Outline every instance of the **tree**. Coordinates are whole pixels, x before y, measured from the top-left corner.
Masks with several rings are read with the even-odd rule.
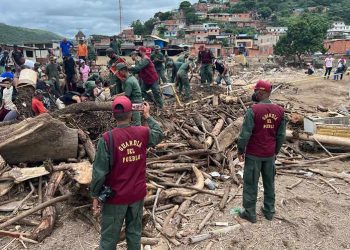
[[[326,17],[318,15],[305,14],[300,18],[295,19],[288,27],[286,35],[282,36],[278,42],[274,47],[274,52],[276,55],[287,56],[297,56],[300,64],[301,64],[301,55],[308,53],[312,53],[323,50],[323,42],[326,36],[329,25]]]
[[[214,8],[210,10],[209,13],[218,13],[225,12],[220,8]]]
[[[135,20],[137,21],[133,21],[131,25],[132,29],[133,27],[134,33],[134,34],[139,35],[143,35],[144,33],[144,26],[140,20]]]
[[[258,12],[260,16],[264,19],[265,19],[269,18],[272,14],[272,12],[271,8],[267,7],[262,7]]]
[[[181,1],[179,8],[180,10],[184,10],[190,8],[192,6],[190,2],[188,1],[183,1],[182,3]]]
[[[144,25],[144,34],[147,35],[151,34],[154,28],[155,24],[158,21],[154,18],[151,18],[145,22]]]
[[[164,21],[164,20],[168,20],[173,18],[173,13],[169,11],[165,12],[157,12],[154,16],[154,18],[159,18],[159,20]]]

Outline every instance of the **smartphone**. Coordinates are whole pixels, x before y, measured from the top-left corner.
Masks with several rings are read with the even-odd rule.
[[[136,103],[132,104],[132,110],[135,111],[143,111],[144,109],[144,104],[142,103]]]

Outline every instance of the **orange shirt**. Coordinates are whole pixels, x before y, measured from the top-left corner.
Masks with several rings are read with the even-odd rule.
[[[46,113],[48,112],[46,108],[44,106],[42,102],[43,101],[41,101],[35,97],[32,100],[32,109],[35,114],[35,116],[37,116],[41,114]]]
[[[82,56],[87,57],[88,55],[88,49],[86,44],[79,44],[78,47],[78,53],[77,51],[78,56]]]

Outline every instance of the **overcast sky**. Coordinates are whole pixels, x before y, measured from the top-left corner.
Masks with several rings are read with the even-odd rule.
[[[102,34],[111,35],[119,33],[119,7],[118,0],[17,0],[13,1],[5,1],[7,4],[0,4],[7,11],[2,11],[0,18],[0,22],[7,24],[12,25],[30,28],[37,28],[55,32],[64,36],[71,37],[76,34],[79,28],[87,35],[94,34]],[[167,11],[178,7],[181,0],[121,0],[122,4],[122,25],[124,28],[130,25],[133,20],[139,19],[143,21],[147,20],[159,11]],[[198,0],[190,0],[193,3]]]

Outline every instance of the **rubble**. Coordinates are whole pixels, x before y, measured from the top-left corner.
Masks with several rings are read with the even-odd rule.
[[[147,196],[145,200],[144,227],[142,242],[146,245],[156,245],[164,240],[176,246],[184,244],[192,244],[217,237],[222,234],[238,230],[246,224],[229,224],[223,228],[201,233],[210,223],[215,210],[224,210],[227,204],[241,193],[243,166],[237,159],[235,141],[240,129],[246,108],[251,105],[249,92],[237,86],[231,94],[223,94],[221,87],[214,87],[213,92],[208,93],[195,85],[193,92],[195,100],[181,107],[175,105],[175,100],[167,100],[169,109],[157,118],[166,135],[166,139],[154,149],[149,149],[147,164]],[[83,215],[91,225],[99,230],[99,220],[91,216],[90,207],[91,202],[87,189],[91,180],[92,164],[94,157],[94,144],[101,133],[113,127],[109,103],[98,104],[94,103],[73,104],[62,111],[53,112],[51,116],[47,114],[25,120],[19,123],[0,127],[0,151],[5,161],[0,164],[0,205],[6,205],[7,214],[1,213],[0,222],[0,235],[19,238],[34,244],[42,241],[52,233],[58,214],[54,205],[66,201],[74,207],[74,211]],[[332,157],[316,157],[309,159],[301,152],[291,140],[301,140],[318,141],[325,145],[350,146],[349,139],[315,135],[311,136],[301,133],[301,116],[294,116],[296,121],[292,127],[295,131],[288,131],[286,143],[277,158],[278,174],[293,174],[294,169],[306,169],[325,178],[336,178],[349,182],[349,174],[338,174],[317,169],[313,165],[341,159],[350,158],[350,154],[342,154]],[[183,231],[184,223],[188,218],[187,211],[197,203],[211,209],[194,227],[194,231]],[[33,221],[18,231],[13,231],[13,227],[24,220]],[[217,202],[203,202],[197,199],[199,194],[211,197]],[[208,180],[218,183],[214,190],[209,190]],[[284,104],[288,114],[296,112],[290,105]],[[340,193],[339,189],[324,179],[319,179]],[[26,196],[21,200],[17,199],[22,196],[14,195],[22,192]],[[299,184],[291,185],[290,189],[295,188]],[[18,197],[15,201],[8,197]],[[41,217],[36,213],[41,210]],[[62,149],[61,145],[69,146]],[[12,152],[22,152],[17,155]]]

